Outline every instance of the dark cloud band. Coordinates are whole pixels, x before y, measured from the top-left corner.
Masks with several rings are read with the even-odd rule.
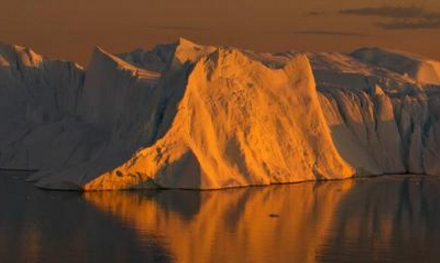
[[[367,7],[355,9],[344,9],[339,11],[339,13],[346,15],[374,16],[386,17],[391,18],[409,18],[422,17],[425,13],[424,9],[420,7],[412,6],[403,7],[399,6],[383,6],[379,7]]]
[[[419,20],[417,21],[398,21],[383,23],[377,23],[377,26],[383,29],[388,30],[396,30],[417,29],[440,29],[440,20],[433,20],[429,21]]]
[[[298,31],[294,32],[297,34],[306,35],[331,35],[338,36],[357,37],[364,37],[369,36],[368,34],[364,34],[352,32],[340,31],[335,31],[317,30],[310,30],[306,31]]]
[[[370,16],[382,17],[389,20],[377,23],[376,24],[379,28],[387,30],[399,30],[422,29],[440,29],[440,12],[434,12],[428,11],[421,7],[415,6],[383,6],[381,7],[367,7],[355,9],[344,9],[339,11],[340,14],[347,15]]]

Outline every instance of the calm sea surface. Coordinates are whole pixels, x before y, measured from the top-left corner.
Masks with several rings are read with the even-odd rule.
[[[0,176],[0,262],[107,262],[291,262],[440,262],[440,178],[424,176],[394,176],[370,179],[349,180],[215,191],[179,191],[175,190],[153,191],[99,192],[86,193],[49,191],[39,190],[25,180],[27,173],[1,171]]]

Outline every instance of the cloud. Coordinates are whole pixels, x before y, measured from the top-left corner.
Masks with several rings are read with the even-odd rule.
[[[326,12],[322,11],[311,11],[307,12],[307,15],[313,16],[317,16],[326,14]]]
[[[340,31],[336,31],[318,30],[308,30],[306,31],[296,31],[295,34],[308,35],[329,35],[338,36],[357,37],[363,37],[370,36],[367,34],[358,33],[352,32]]]
[[[382,6],[380,7],[368,7],[353,9],[344,9],[339,11],[340,14],[348,15],[371,16],[376,16],[392,18],[412,18],[424,16],[425,12],[423,8],[415,6],[409,6],[405,7],[401,6]]]
[[[417,29],[440,29],[440,19],[436,20],[428,20],[406,21],[396,21],[381,23],[377,23],[377,26],[383,29],[388,30],[396,30]]]
[[[339,11],[340,14],[346,15],[369,16],[383,17],[387,21],[377,22],[376,25],[380,28],[386,30],[400,30],[423,29],[440,29],[440,12],[432,12],[417,6],[383,6],[379,7],[368,7],[353,9],[344,9]]]

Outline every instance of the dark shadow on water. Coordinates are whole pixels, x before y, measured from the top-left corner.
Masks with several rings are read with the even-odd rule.
[[[339,206],[339,211],[336,215],[331,230],[326,235],[326,241],[320,249],[319,256],[320,261],[331,262],[352,262],[357,257],[356,262],[439,262],[440,258],[440,195],[440,178],[424,177],[391,177],[387,179],[357,181],[357,188],[349,192]]]
[[[0,174],[0,262],[49,262],[174,262],[160,238],[150,235],[148,243],[139,241],[137,233],[111,216],[98,211],[84,199],[82,195],[78,192],[43,191],[24,181],[23,172],[2,172]]]

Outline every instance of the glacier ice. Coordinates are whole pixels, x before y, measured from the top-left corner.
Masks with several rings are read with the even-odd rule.
[[[159,45],[149,51],[139,49],[123,54],[112,54],[97,46],[86,69],[74,63],[43,57],[29,49],[0,43],[0,168],[37,170],[30,178],[40,187],[54,189],[106,190],[142,188],[166,188],[211,189],[315,180],[339,179],[357,176],[409,173],[440,175],[439,153],[440,127],[439,62],[403,52],[380,48],[362,48],[350,54],[315,52],[260,53],[228,47],[202,46],[182,38],[175,43]]]

